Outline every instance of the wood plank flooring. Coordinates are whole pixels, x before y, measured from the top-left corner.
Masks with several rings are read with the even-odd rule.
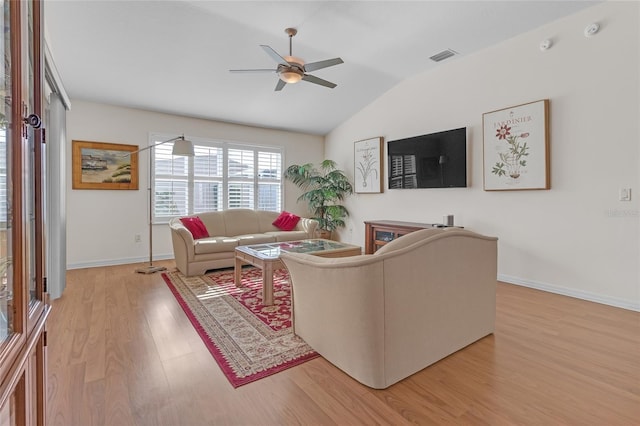
[[[292,424],[316,425],[401,424],[532,425],[640,425],[640,313],[501,283],[497,290],[497,332],[385,390],[373,390],[358,383],[320,357],[288,370],[236,389],[231,387],[159,275],[134,274],[135,264],[68,271],[68,285],[61,299],[55,300],[48,325],[48,425],[269,425]],[[173,269],[172,261],[159,262]]]

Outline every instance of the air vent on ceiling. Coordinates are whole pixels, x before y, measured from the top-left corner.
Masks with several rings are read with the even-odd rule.
[[[434,61],[435,62],[439,62],[449,58],[457,54],[458,53],[450,49],[446,49],[446,50],[440,52],[430,57],[430,59]]]

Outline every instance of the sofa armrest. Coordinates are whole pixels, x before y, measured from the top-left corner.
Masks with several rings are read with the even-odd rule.
[[[186,247],[193,250],[188,250],[190,255],[189,257],[191,260],[195,253],[194,249],[195,245],[195,241],[193,238],[193,236],[186,227],[181,226],[179,227],[173,228],[173,231],[177,233],[181,237],[184,242]]]
[[[175,260],[176,264],[181,271],[188,271],[187,264],[195,259],[195,243],[192,235],[188,230],[179,220],[172,219],[169,224],[171,231],[172,242]]]
[[[319,224],[317,220],[308,218],[301,218],[296,226],[295,230],[305,231],[307,234],[309,239],[315,238],[315,232]]]

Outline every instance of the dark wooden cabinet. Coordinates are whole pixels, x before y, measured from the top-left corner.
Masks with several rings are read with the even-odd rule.
[[[377,220],[375,221],[365,221],[365,254],[372,254],[387,243],[403,235],[423,229],[436,228],[449,228],[449,226],[445,226],[441,224],[434,224],[410,222],[387,220]],[[462,226],[450,226],[462,229]]]
[[[384,220],[379,220],[375,221],[365,221],[365,254],[372,254],[387,243],[401,236],[418,230],[432,228],[433,224]]]

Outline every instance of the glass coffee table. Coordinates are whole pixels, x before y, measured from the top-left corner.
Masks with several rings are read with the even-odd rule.
[[[296,241],[267,243],[255,245],[237,246],[235,252],[234,279],[236,287],[241,287],[242,264],[250,264],[262,269],[262,277],[263,305],[273,305],[273,270],[284,267],[284,265],[279,258],[281,253],[285,252],[294,253],[302,253],[325,257],[347,257],[361,254],[361,247],[334,241],[322,239],[311,239]]]

